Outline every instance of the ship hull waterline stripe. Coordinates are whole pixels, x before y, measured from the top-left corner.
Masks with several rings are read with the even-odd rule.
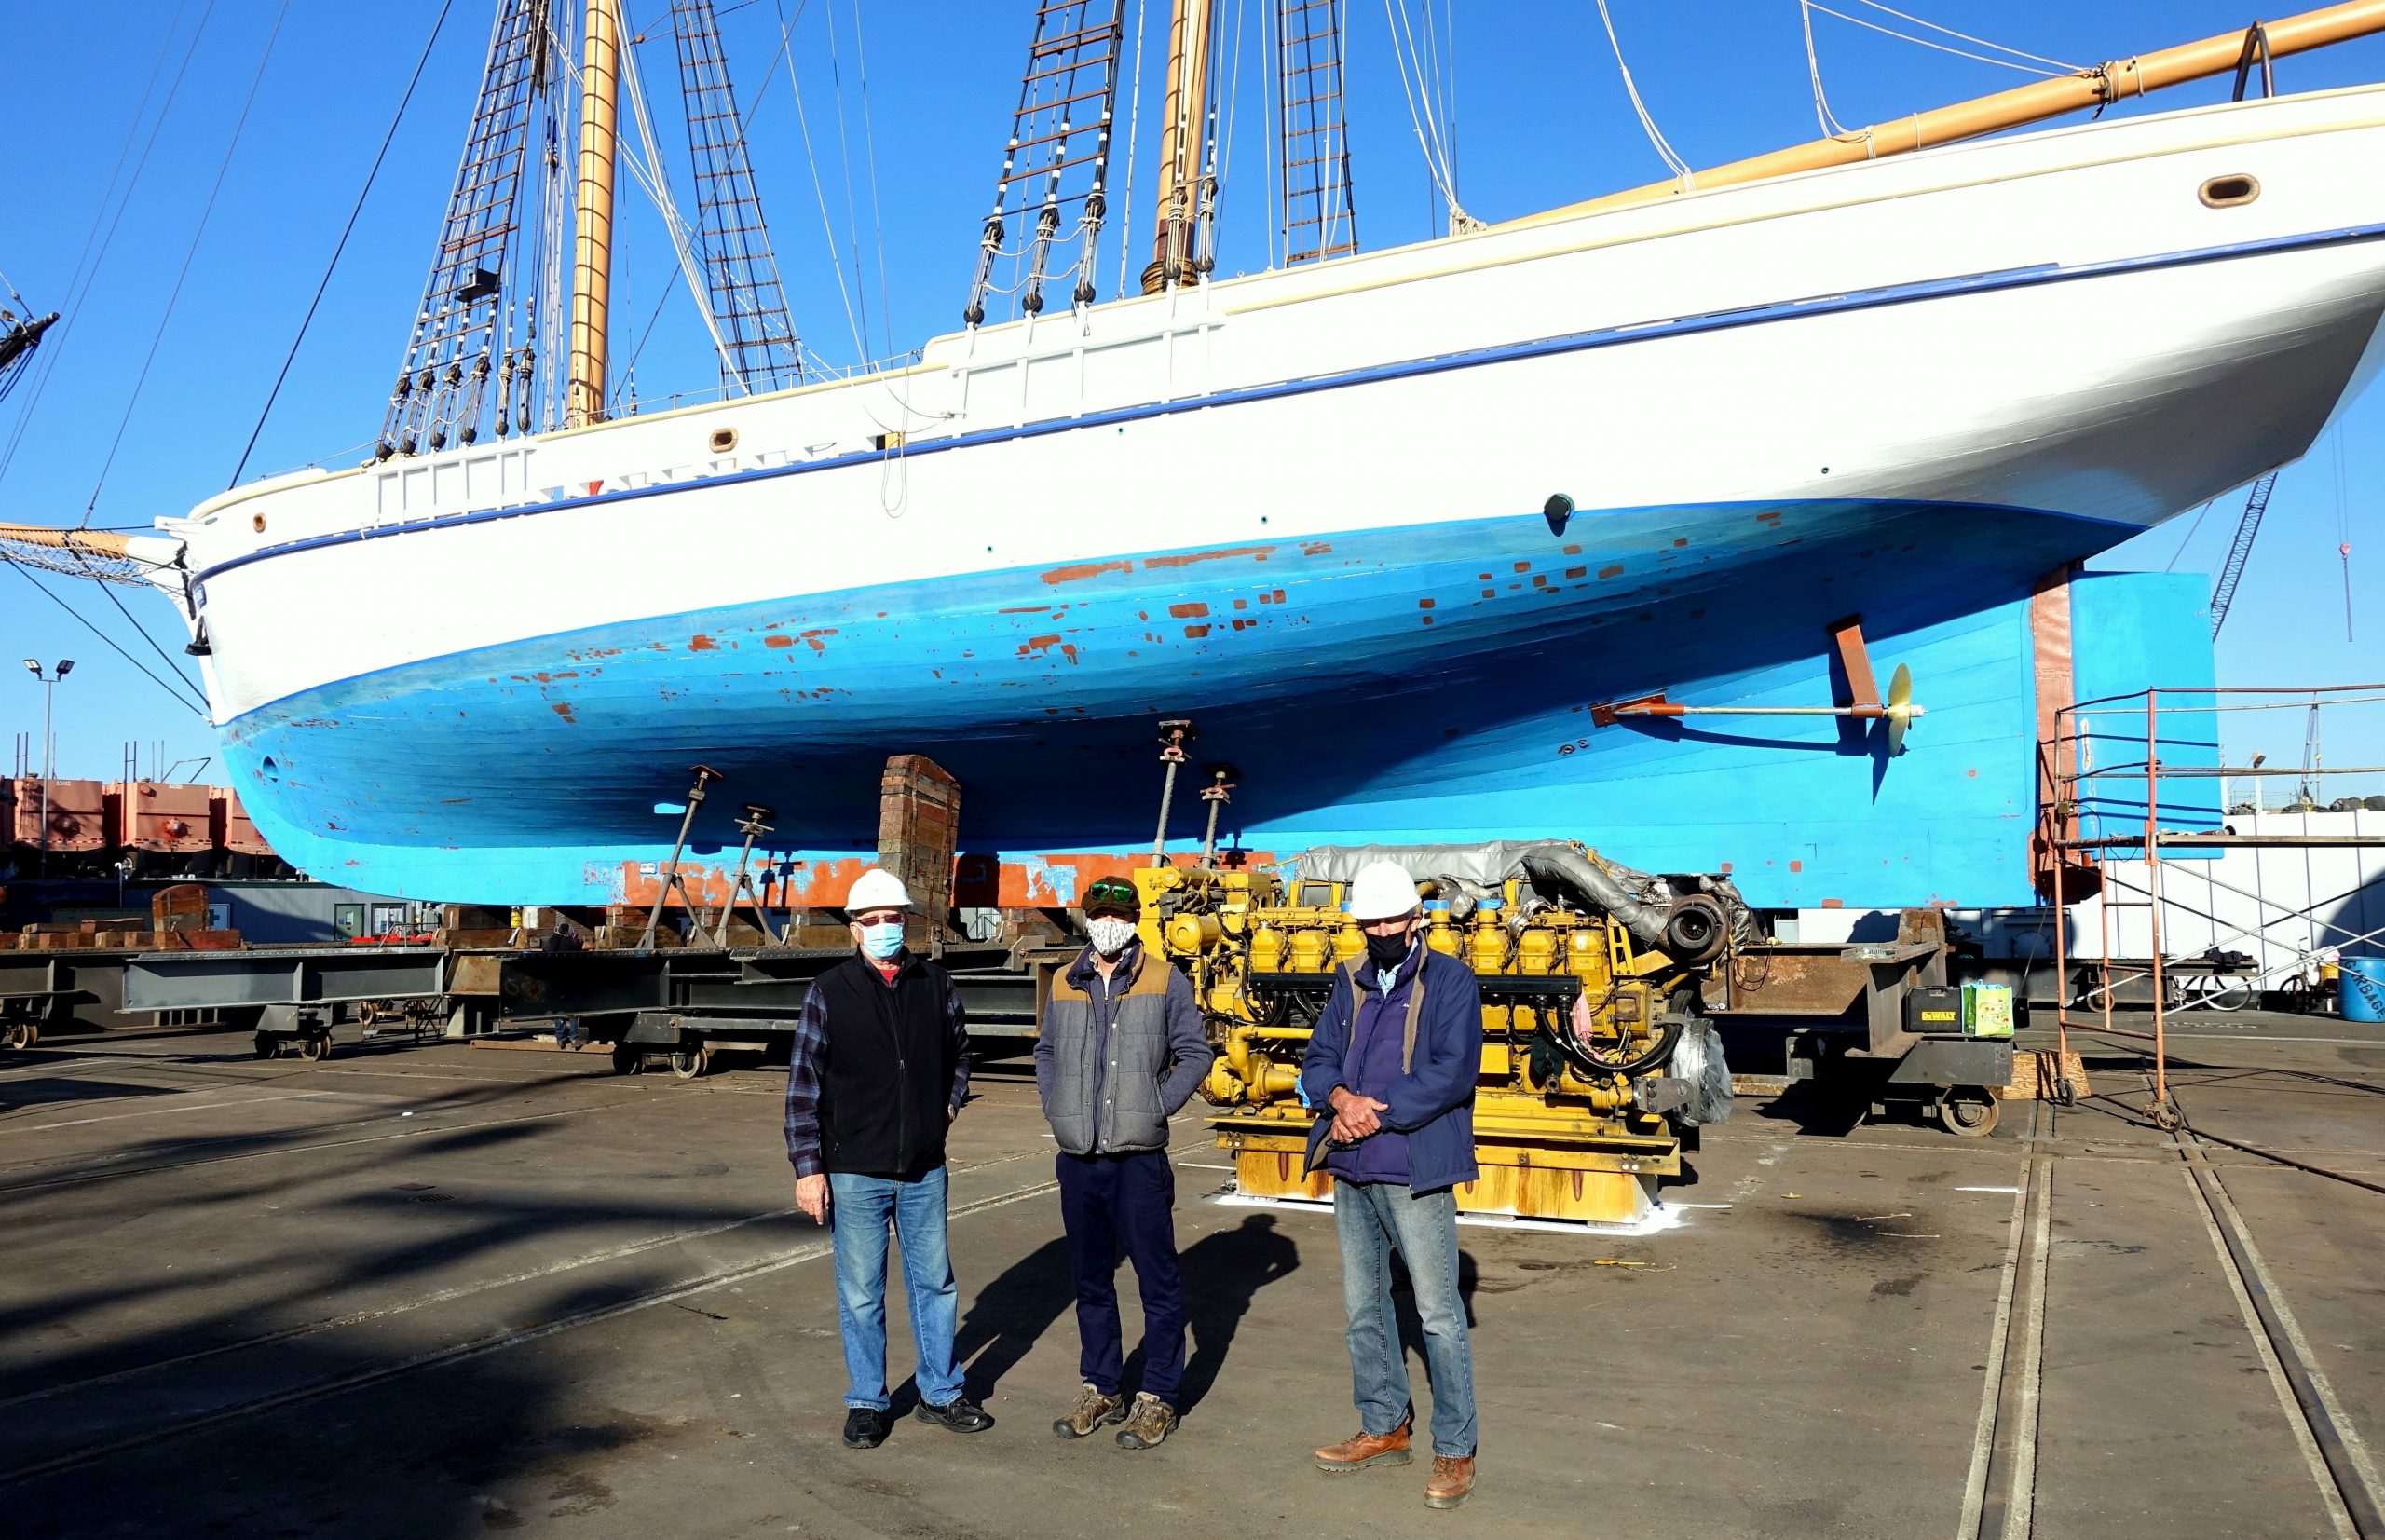
[[[2385,238],[2385,225],[2373,225],[2069,267],[2049,265],[1901,284],[1666,320],[1645,321],[1182,399],[981,431],[891,449],[863,451],[804,464],[770,467],[583,497],[510,506],[310,537],[229,558],[195,573],[194,583],[262,561],[320,548],[697,490],[702,487],[835,470],[892,457],[911,457],[1221,407],[1233,406],[1555,355],[1785,320],[2130,273],[2154,271],[2307,249],[2362,243]]]

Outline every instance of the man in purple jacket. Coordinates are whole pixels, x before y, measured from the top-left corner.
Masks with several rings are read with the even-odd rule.
[[[1479,984],[1465,964],[1424,947],[1415,883],[1398,864],[1382,860],[1361,870],[1352,887],[1351,913],[1366,935],[1367,952],[1344,965],[1315,1029],[1302,1067],[1301,1095],[1320,1114],[1310,1139],[1309,1165],[1333,1175],[1355,1401],[1363,1423],[1358,1436],[1315,1451],[1320,1469],[1335,1473],[1409,1463],[1413,1408],[1392,1300],[1390,1255],[1396,1249],[1409,1272],[1426,1343],[1433,1405],[1434,1473],[1424,1494],[1429,1507],[1455,1507],[1467,1499],[1474,1480],[1477,1426],[1470,1347],[1460,1290],[1454,1186],[1477,1179],[1471,1114],[1483,1040]]]

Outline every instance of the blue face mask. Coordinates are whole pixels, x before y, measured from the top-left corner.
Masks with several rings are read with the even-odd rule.
[[[904,926],[899,920],[862,926],[862,947],[866,955],[879,961],[890,961],[902,950],[904,944]]]

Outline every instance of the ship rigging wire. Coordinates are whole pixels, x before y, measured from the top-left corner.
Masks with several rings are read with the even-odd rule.
[[[189,677],[184,665],[170,656],[149,631],[130,611],[116,594],[84,553],[71,547],[70,552],[86,573],[89,575],[102,594],[166,666],[174,678],[188,687],[204,706],[204,690],[202,685]]]
[[[853,32],[858,88],[864,126],[865,159],[872,212],[874,244],[880,293],[880,323],[884,333],[884,352],[879,356],[890,357],[896,351],[892,328],[891,297],[886,265],[882,213],[876,169],[873,119],[868,89],[865,42],[860,0],[853,0]]]
[[[1113,294],[1123,298],[1127,293],[1130,254],[1133,244],[1133,199],[1134,179],[1138,143],[1139,107],[1142,86],[1143,45],[1149,0],[1137,0],[1128,128],[1127,157],[1120,219],[1119,279]]]
[[[620,49],[622,84],[631,105],[637,138],[620,159],[655,208],[672,245],[676,263],[725,372],[745,394],[753,393],[721,332],[707,293],[696,250],[699,240],[678,211],[665,164],[653,134],[651,115],[634,45]],[[626,369],[621,383],[625,390],[634,375]]]
[[[1683,191],[1694,190],[1694,174],[1687,161],[1677,154],[1662,133],[1640,94],[1614,28],[1607,0],[1595,0],[1630,103],[1649,141]]]
[[[791,44],[793,21],[799,19],[804,6],[799,2],[795,18],[788,18],[783,0],[773,0],[784,36],[791,45],[783,51],[800,137],[804,149],[830,260],[828,265],[837,280],[839,296],[854,343],[857,362],[865,362],[870,355],[851,289],[847,284],[820,173]]]
[[[229,481],[227,490],[238,485],[344,252],[421,78],[429,60],[453,7],[454,0],[443,1],[344,226]]]
[[[143,393],[157,355],[174,315],[196,254],[200,246],[248,122],[261,84],[272,58],[291,1],[281,0],[195,227],[120,419],[77,527],[88,526]]]
[[[29,571],[12,562],[1,563],[64,611],[122,659],[172,697],[181,705],[205,720],[208,715],[203,706],[197,704],[145,666],[71,605],[35,579]]]
[[[1820,130],[1825,137],[1850,137],[1850,131],[1836,119],[1828,103],[1819,67],[1812,23],[1812,0],[1799,0],[1802,29],[1811,92]]]
[[[1414,40],[1412,26],[1408,22],[1406,0],[1384,0],[1386,20],[1396,66],[1414,131],[1425,159],[1428,175],[1451,211],[1453,223],[1468,218],[1456,198],[1453,170],[1443,143],[1440,124],[1433,110],[1432,94],[1436,84]],[[1400,34],[1404,29],[1409,33],[1407,48],[1403,50]],[[1654,134],[1654,128],[1642,112],[1642,120]],[[1661,151],[1672,164],[1670,147]],[[1606,0],[1597,0],[1603,15]],[[1411,55],[1415,78],[1411,87]],[[1629,70],[1624,75],[1629,89]]]
[[[149,102],[185,7],[178,3],[142,95],[68,282],[61,320],[35,365],[31,390],[5,449],[0,451],[0,479],[6,478],[61,352],[63,341],[105,262],[118,226],[139,185],[152,150],[185,79],[189,64],[212,13],[215,0],[208,0],[181,60],[157,119],[151,123],[122,199],[116,202],[112,219],[108,212],[126,157],[140,132]],[[91,243],[96,236],[101,243],[94,257]]]
[[[1801,6],[1875,33],[1954,56],[2046,77],[2083,73],[2082,68],[1956,31],[1870,0],[1842,0],[1848,4],[1858,4],[1911,23],[2012,57],[1999,58],[1958,48],[1923,37],[1919,37],[1834,8],[1817,0],[1801,0]]]

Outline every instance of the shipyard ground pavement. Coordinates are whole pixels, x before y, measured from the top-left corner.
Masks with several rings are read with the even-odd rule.
[[[0,1064],[0,1496],[11,1535],[902,1534],[918,1536],[1421,1533],[1427,1523],[1517,1534],[2315,1536],[2363,1532],[2367,1437],[2385,1431],[2385,1315],[2375,1307],[2385,1196],[2210,1142],[2191,1153],[2126,1113],[2143,1092],[2121,1053],[2090,1062],[2099,1097],[2076,1109],[2016,1104],[1984,1140],[1902,1123],[1857,1127],[1824,1102],[1748,1103],[1688,1153],[1682,1228],[1629,1241],[1469,1226],[1463,1233],[1485,1438],[1477,1500],[1454,1519],[1426,1513],[1416,1469],[1328,1481],[1305,1454],[1351,1428],[1330,1220],[1196,1201],[1226,1174],[1194,1107],[1177,1125],[1191,1353],[1182,1435],[1147,1455],[1054,1441],[1044,1427],[1075,1390],[1066,1270],[1045,1131],[1020,1060],[988,1064],[956,1133],[952,1224],[971,1382],[1002,1425],[967,1441],[906,1420],[877,1452],[838,1448],[841,1381],[825,1236],[796,1216],[779,1134],[778,1073],[730,1069],[699,1082],[613,1077],[601,1056],[371,1047],[320,1062],[249,1059],[246,1037],[173,1034],[48,1045]],[[2237,1016],[2178,1027],[2172,1085],[2195,1125],[2371,1182],[2385,1182],[2385,1031],[2322,1018]]]

